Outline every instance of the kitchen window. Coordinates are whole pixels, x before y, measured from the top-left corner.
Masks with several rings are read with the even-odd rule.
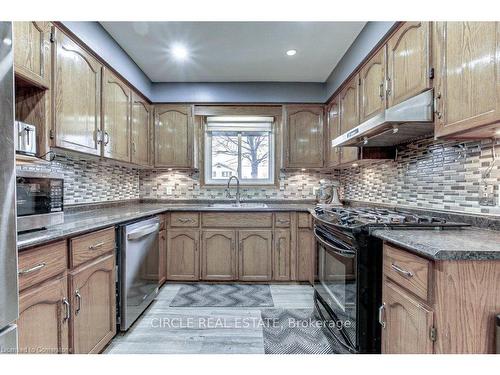
[[[205,184],[220,185],[226,183],[229,177],[234,176],[238,177],[242,185],[259,185],[274,184],[274,140],[273,129],[274,117],[240,116],[212,116],[206,118],[205,129],[205,148],[204,152],[205,166]]]

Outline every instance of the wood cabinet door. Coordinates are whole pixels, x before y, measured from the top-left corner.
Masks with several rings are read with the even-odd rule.
[[[290,268],[291,250],[291,235],[290,230],[286,229],[276,229],[274,233],[273,261],[273,280],[280,281],[289,281],[291,276]]]
[[[54,77],[54,83],[52,92],[53,98],[54,127],[53,132],[55,146],[70,150],[95,155],[101,155],[101,144],[100,140],[101,122],[101,64],[91,55],[62,32],[54,28],[55,36],[55,43],[53,61]]]
[[[28,80],[37,85],[46,88],[50,88],[51,66],[50,41],[51,27],[51,23],[43,21],[24,21],[20,22],[13,22],[13,39],[15,73],[23,78]]]
[[[131,142],[132,163],[148,167],[150,161],[150,135],[152,116],[152,107],[136,93],[132,93],[132,101]]]
[[[315,247],[314,236],[312,230],[307,228],[298,229],[297,234],[297,277],[298,281],[308,281],[312,284],[314,284],[314,265]]]
[[[159,284],[161,285],[165,282],[167,277],[166,270],[167,265],[166,264],[167,237],[166,230],[164,229],[160,231],[159,236],[159,250],[158,248],[159,254],[158,258],[159,278]]]
[[[115,254],[109,254],[70,272],[69,276],[71,303],[73,315],[70,321],[71,329],[71,352],[76,354],[99,353],[116,334],[116,299]]]
[[[324,141],[323,134],[323,106],[295,106],[291,105],[286,107],[285,146],[285,153],[286,167],[291,168],[319,168],[323,166],[323,145]]]
[[[193,140],[194,135],[192,109],[190,106],[173,105],[157,105],[155,108],[155,166],[160,167],[168,167],[191,168],[193,163]]]
[[[199,280],[199,230],[180,229],[178,230],[167,230],[167,279],[171,280],[192,281]]]
[[[388,61],[387,84],[387,92],[388,108],[395,105],[426,90],[431,88],[430,69],[430,22],[405,22],[394,34],[387,42],[387,57]]]
[[[69,301],[67,297],[67,278],[65,274],[63,276],[46,282],[38,286],[27,289],[19,294],[19,317],[17,322],[18,328],[18,345],[19,353],[36,354],[51,354],[68,353],[69,321],[71,314]]]
[[[131,162],[131,128],[130,124],[131,116],[131,91],[128,86],[108,69],[104,69],[102,106],[103,110],[103,132],[104,156],[110,158],[121,161]]]
[[[272,279],[272,230],[240,230],[239,233],[239,256],[238,254],[239,262],[238,274],[239,280],[246,281],[267,281]]]
[[[360,74],[360,124],[367,120],[384,111],[386,102],[385,98],[386,60],[386,49],[384,45],[361,69]]]
[[[339,165],[340,161],[340,147],[332,147],[330,142],[340,135],[340,121],[338,100],[336,97],[327,108],[327,142],[326,149],[325,166],[328,168],[333,168]]]
[[[338,101],[339,102],[340,120],[340,133],[343,134],[359,125],[359,74],[350,80],[340,93]],[[341,150],[340,160],[341,164],[352,162],[358,160],[358,147],[342,147]]]
[[[461,133],[500,121],[500,22],[437,22],[435,31],[436,53],[437,86],[435,94],[437,99],[436,117],[436,137]],[[481,133],[475,133],[481,137]]]
[[[234,280],[236,277],[236,236],[234,231],[228,230],[203,230],[202,235],[201,262],[202,280]]]
[[[383,290],[383,297],[384,309],[383,318],[386,326],[382,328],[382,354],[433,354],[433,342],[430,337],[431,329],[433,325],[433,312],[427,309],[401,289],[393,284],[385,280]]]

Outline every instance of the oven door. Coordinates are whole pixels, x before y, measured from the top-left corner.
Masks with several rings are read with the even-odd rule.
[[[349,348],[353,349],[357,348],[356,319],[357,287],[357,252],[355,248],[329,233],[321,227],[316,226],[314,231],[316,240],[317,262],[316,266],[317,274],[314,287],[317,294],[320,298],[329,316],[324,320],[332,320],[334,324],[329,324],[338,332],[331,332],[338,338],[340,337]]]

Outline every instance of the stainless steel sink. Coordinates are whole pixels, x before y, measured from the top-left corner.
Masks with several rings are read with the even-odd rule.
[[[267,208],[268,206],[267,204],[263,203],[258,203],[249,202],[245,203],[217,203],[209,204],[209,207],[218,208]]]

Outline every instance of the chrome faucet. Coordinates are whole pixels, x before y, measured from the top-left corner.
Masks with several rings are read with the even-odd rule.
[[[236,202],[236,203],[239,207],[240,203],[240,182],[238,178],[239,177],[232,175],[228,180],[227,184],[226,193],[227,197],[231,199],[234,198],[230,193],[230,184],[233,178],[236,179],[237,183]]]

